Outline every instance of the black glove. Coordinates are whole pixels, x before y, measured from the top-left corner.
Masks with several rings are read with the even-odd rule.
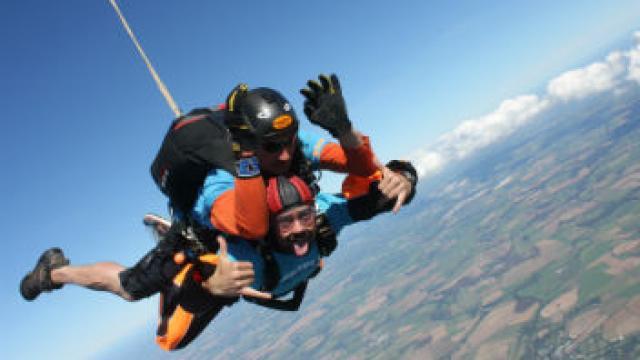
[[[343,98],[339,81],[336,75],[332,74],[330,78],[323,74],[319,76],[320,83],[314,80],[307,81],[308,88],[301,89],[300,92],[306,99],[304,103],[304,112],[310,121],[331,133],[333,137],[338,138],[350,131],[352,126],[347,114],[345,102]]]

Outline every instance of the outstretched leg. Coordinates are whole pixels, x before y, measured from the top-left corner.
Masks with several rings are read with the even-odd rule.
[[[132,302],[135,299],[122,287],[119,275],[125,269],[122,265],[112,262],[99,262],[93,264],[78,266],[64,266],[51,270],[51,279],[54,284],[73,284],[94,290],[107,291],[119,296],[124,299]]]
[[[20,284],[20,293],[26,300],[31,301],[38,297],[43,292],[49,292],[61,288],[66,284],[73,284],[96,290],[108,291],[117,295],[126,300],[133,300],[133,297],[121,286],[120,274],[125,268],[117,263],[109,262],[101,262],[89,265],[79,266],[73,266],[69,265],[69,261],[64,255],[63,251],[58,248],[52,248],[43,252],[32,271],[25,275]]]
[[[173,261],[173,247],[169,241],[163,241],[150,251],[132,267],[126,268],[119,264],[112,262],[101,262],[80,266],[70,266],[61,249],[55,248],[45,251],[38,261],[34,269],[24,277],[20,285],[20,292],[26,300],[32,301],[43,291],[50,291],[61,288],[65,284],[75,284],[89,289],[110,292],[128,301],[133,301],[148,297],[165,289],[170,283],[180,266]]]

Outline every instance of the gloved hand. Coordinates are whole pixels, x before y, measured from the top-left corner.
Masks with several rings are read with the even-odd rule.
[[[331,133],[335,138],[339,138],[343,135],[351,130],[351,123],[348,117],[345,102],[343,98],[339,81],[336,75],[332,74],[330,78],[323,74],[318,77],[320,81],[310,80],[307,82],[308,88],[301,89],[300,92],[306,99],[304,103],[304,111],[310,121]]]

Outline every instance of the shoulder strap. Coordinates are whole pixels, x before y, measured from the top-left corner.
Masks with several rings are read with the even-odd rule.
[[[270,247],[262,241],[260,241],[257,246],[257,249],[260,255],[263,259],[265,263],[265,271],[264,280],[263,291],[272,291],[277,285],[279,281],[280,277],[280,273],[279,268],[275,259],[273,255]]]

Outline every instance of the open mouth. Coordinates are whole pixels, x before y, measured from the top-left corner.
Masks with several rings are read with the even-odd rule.
[[[296,241],[292,243],[293,249],[293,251],[296,256],[303,256],[308,252],[309,246],[309,242],[307,241]]]
[[[297,234],[291,237],[289,241],[290,241],[290,245],[293,252],[296,256],[302,256],[306,255],[309,250],[309,245],[313,237],[313,235],[304,231],[303,233]]]

